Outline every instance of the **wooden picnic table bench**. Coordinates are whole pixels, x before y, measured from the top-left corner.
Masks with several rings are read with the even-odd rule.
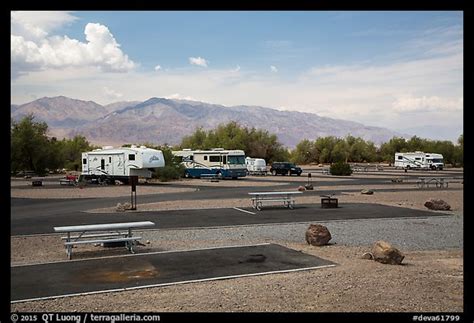
[[[261,210],[262,205],[263,207],[263,202],[283,202],[284,206],[290,208],[288,209],[293,209],[295,204],[294,195],[301,194],[303,193],[300,191],[294,191],[278,192],[275,191],[271,192],[255,192],[247,193],[252,196],[251,200],[252,202],[252,207],[257,210]]]
[[[108,224],[98,224],[86,225],[68,226],[54,227],[54,231],[60,233],[67,233],[67,236],[60,238],[65,241],[64,243],[68,259],[72,259],[72,249],[74,245],[85,244],[92,244],[121,242],[125,242],[125,247],[132,253],[134,253],[133,247],[141,237],[132,235],[132,230],[138,228],[142,228],[155,226],[155,223],[148,221],[142,221],[140,222],[112,223]],[[79,233],[76,235],[70,235],[73,233]]]
[[[330,173],[330,168],[323,168],[322,170],[321,168],[321,173],[324,174],[329,175]]]
[[[438,177],[419,177],[417,184],[418,188],[430,187],[428,186],[431,184],[435,184],[437,188],[444,188],[442,187],[448,188],[449,180],[448,178]]]

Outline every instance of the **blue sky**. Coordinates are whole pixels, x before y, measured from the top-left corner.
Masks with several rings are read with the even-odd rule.
[[[432,127],[443,127],[455,139],[462,132],[463,106],[463,13],[458,11],[405,11],[401,12],[325,11],[179,11],[144,12],[110,11],[97,12],[80,11],[76,12],[12,12],[12,103],[25,103],[44,96],[64,95],[79,99],[92,100],[102,104],[126,100],[144,100],[154,96],[192,99],[226,105],[255,105],[314,113],[400,130],[419,128],[422,136]]]

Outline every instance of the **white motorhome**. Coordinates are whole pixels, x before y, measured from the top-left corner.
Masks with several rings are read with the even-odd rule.
[[[266,175],[267,171],[266,161],[265,160],[260,158],[256,158],[246,157],[246,159],[247,171],[249,175]]]
[[[442,170],[443,170],[444,166],[443,154],[431,153],[426,153],[425,155],[425,159],[429,165],[431,169]]]
[[[224,178],[231,178],[235,179],[239,177],[245,177],[247,172],[245,160],[245,154],[243,150],[226,150],[222,148],[216,148],[209,150],[198,150],[184,149],[180,151],[173,151],[172,155],[181,157],[181,162],[185,167],[185,177],[190,178],[188,177],[198,178],[211,175],[220,176]]]
[[[165,166],[164,157],[162,151],[149,148],[143,146],[137,147],[133,145],[129,148],[127,147],[115,148],[108,146],[88,152],[82,153],[82,171],[81,175],[84,179],[89,180],[109,181],[118,180],[127,183],[130,176],[137,176],[145,178],[151,178],[153,170]]]
[[[426,153],[419,151],[414,152],[400,153],[395,153],[395,161],[394,165],[396,168],[409,169],[425,169],[442,170],[444,166],[443,160],[443,156],[441,154],[431,153]]]

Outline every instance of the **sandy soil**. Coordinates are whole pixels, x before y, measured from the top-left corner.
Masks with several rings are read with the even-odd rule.
[[[360,258],[364,252],[370,251],[371,246],[357,247],[338,245],[315,247],[302,243],[289,243],[282,241],[248,241],[249,244],[264,242],[276,243],[335,262],[336,267],[315,270],[203,282],[137,290],[12,304],[11,311],[106,311],[199,312],[408,312],[463,312],[463,249],[417,251],[406,251],[402,266],[386,265]],[[340,203],[363,202],[407,207],[426,210],[423,204],[428,198],[440,198],[448,202],[455,213],[463,213],[463,190],[433,190],[377,192],[376,186],[349,186],[355,189],[371,188],[375,190],[374,195],[363,195],[358,192],[346,192],[338,197]],[[16,265],[66,260],[64,248],[58,235],[11,237],[11,264]],[[62,192],[66,198],[79,198],[91,196],[128,196],[131,188],[118,186],[93,189],[16,189],[12,187],[12,196],[54,198]],[[136,248],[139,253],[166,250],[182,250],[210,246],[237,244],[242,241],[200,241],[198,246],[186,241],[152,242]],[[182,200],[138,205],[139,211],[215,207],[215,202],[207,200],[197,201]],[[87,245],[80,250],[89,251],[78,257],[100,257],[124,253],[120,248],[108,249]],[[158,185],[154,186],[139,186],[137,194],[150,194],[166,192],[186,192],[189,188],[175,188]],[[228,199],[220,201],[219,207],[250,207],[250,199]],[[297,197],[297,203],[319,203],[319,197],[311,196]],[[332,186],[333,189],[344,189],[348,186]],[[240,185],[241,181],[233,181],[233,185]],[[406,187],[399,184],[390,187]],[[102,212],[111,209],[92,210]]]

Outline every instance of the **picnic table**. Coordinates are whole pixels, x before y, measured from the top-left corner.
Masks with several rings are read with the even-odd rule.
[[[133,236],[132,230],[138,228],[142,228],[155,226],[155,223],[148,221],[141,221],[139,222],[111,223],[107,224],[94,224],[88,225],[66,226],[54,227],[54,232],[65,233],[68,235],[60,238],[65,241],[64,243],[68,259],[72,259],[72,249],[74,245],[85,244],[114,243],[115,242],[125,242],[125,247],[132,253],[134,253],[133,246],[143,237],[137,236]],[[73,233],[79,233],[76,235],[70,235]]]
[[[437,188],[444,188],[442,187],[448,188],[449,180],[449,179],[441,177],[419,177],[417,184],[418,188],[430,187],[428,186],[431,184],[435,184]]]
[[[272,192],[253,192],[247,193],[253,197],[251,199],[252,203],[252,207],[257,210],[261,210],[264,202],[283,202],[284,206],[290,209],[294,209],[295,201],[294,196],[298,194],[302,194],[302,191],[290,191],[278,192],[274,191]]]

